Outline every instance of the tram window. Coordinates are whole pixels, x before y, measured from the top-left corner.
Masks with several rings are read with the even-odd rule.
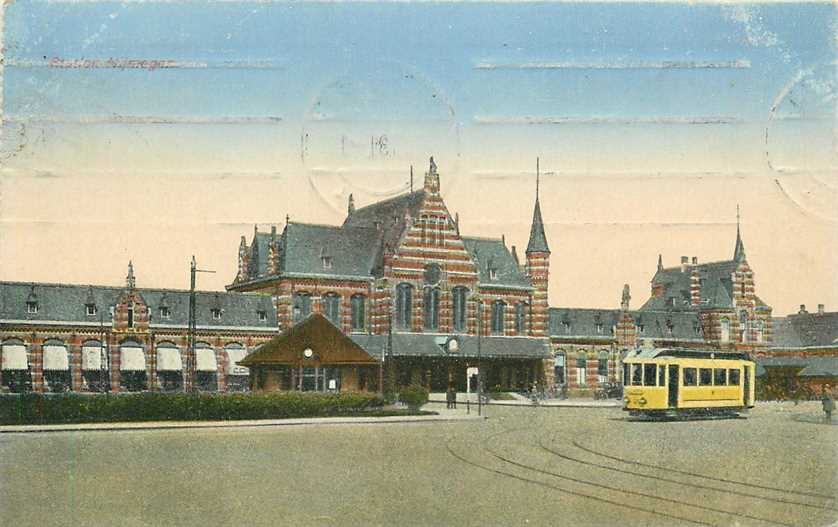
[[[706,386],[712,385],[712,368],[699,368],[699,385],[703,386],[708,385]]]
[[[644,386],[655,386],[657,369],[657,364],[644,364]]]
[[[737,386],[740,384],[740,370],[736,369],[729,369],[728,374],[729,384]]]
[[[717,386],[723,386],[727,385],[727,378],[726,374],[727,370],[723,368],[716,368],[713,373],[714,377],[713,384]]]
[[[683,373],[684,379],[683,386],[696,386],[697,376],[696,368],[684,368]]]
[[[632,364],[632,386],[642,386],[642,364]]]
[[[658,371],[658,386],[665,386],[666,383],[665,378],[666,368],[665,366],[661,366]]]
[[[631,384],[630,369],[630,365],[628,364],[623,364],[623,384],[626,386],[630,386]]]

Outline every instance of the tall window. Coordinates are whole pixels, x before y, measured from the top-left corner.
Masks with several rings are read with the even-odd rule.
[[[466,300],[467,288],[460,286],[454,288],[452,292],[453,300],[453,324],[454,330],[460,332],[466,330]]]
[[[720,325],[721,325],[720,332],[720,342],[730,342],[730,320],[725,318],[721,320]]]
[[[762,342],[764,338],[764,322],[760,320],[755,322],[755,338],[756,342]]]
[[[406,283],[400,283],[396,289],[396,324],[399,329],[411,329],[412,314],[413,286]]]
[[[525,307],[527,306],[523,303],[518,303],[515,307],[515,332],[519,335],[524,334],[525,330],[525,320],[526,312]]]
[[[129,306],[127,310],[127,325],[130,329],[134,327],[134,308],[133,306]]]
[[[576,381],[577,385],[581,386],[585,386],[587,383],[587,358],[584,352],[579,352],[577,356],[576,363]]]
[[[555,380],[556,384],[565,384],[565,354],[560,354],[555,356],[555,363],[554,370]]]
[[[365,322],[365,316],[366,298],[362,295],[355,295],[351,297],[351,327],[353,331],[364,330],[366,325]]]
[[[424,326],[426,330],[437,330],[439,327],[439,315],[440,293],[439,289],[433,288],[425,288],[424,293]]]
[[[602,383],[607,382],[608,370],[608,352],[603,351],[598,354],[597,373],[599,382]]]
[[[323,308],[324,314],[331,322],[337,326],[340,324],[340,296],[334,293],[328,293],[323,298],[324,307]]]
[[[505,312],[506,304],[501,301],[496,301],[492,303],[491,320],[491,329],[492,333],[501,335],[504,334],[505,328]]]
[[[740,338],[741,342],[748,342],[748,317],[747,312],[743,310],[740,313],[739,318],[739,322]]]
[[[293,321],[297,322],[309,316],[311,312],[311,297],[310,293],[295,293],[293,301]]]

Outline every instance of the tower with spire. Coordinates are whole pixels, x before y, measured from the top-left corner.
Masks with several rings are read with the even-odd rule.
[[[532,316],[531,331],[533,336],[548,336],[549,332],[548,321],[549,312],[548,295],[550,252],[546,237],[540,206],[539,194],[540,178],[540,162],[537,157],[536,164],[536,192],[533,216],[528,244],[525,252],[526,258],[525,270],[534,289],[531,303],[532,309]]]
[[[738,262],[742,262],[746,260],[746,257],[744,245],[742,241],[740,230],[740,211],[738,203],[737,206],[737,233],[733,258],[734,261]]]

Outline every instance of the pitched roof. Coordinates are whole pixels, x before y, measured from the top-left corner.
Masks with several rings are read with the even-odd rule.
[[[838,346],[838,312],[830,312],[822,314],[814,313],[795,314],[787,317],[781,317],[773,319],[773,347],[807,347]]]
[[[297,223],[289,223],[282,235],[281,271],[287,273],[308,273],[347,276],[368,276],[374,263],[376,240],[379,234],[374,228],[358,227],[342,227]],[[330,267],[326,269],[322,259],[325,255],[330,257]]]
[[[110,307],[115,305],[125,289],[117,287],[62,284],[11,282],[0,282],[0,321],[21,320],[36,322],[52,321],[57,322],[99,324],[111,324]],[[276,311],[269,296],[237,293],[198,291],[196,295],[196,310],[197,326],[242,327],[271,330],[277,327]],[[151,325],[188,326],[189,291],[182,290],[137,288],[137,290],[150,308]],[[31,296],[38,304],[38,313],[28,313],[26,302]],[[86,306],[92,298],[98,312],[95,316],[88,316]],[[162,305],[169,308],[170,318],[160,318],[159,309]],[[215,308],[221,309],[221,319],[213,319],[211,311]],[[266,320],[259,320],[258,311],[265,311]]]
[[[394,333],[392,337],[392,356],[455,357],[478,357],[478,340],[477,336],[456,335],[459,346],[457,352],[447,352],[445,346],[450,337],[438,335]],[[528,337],[483,336],[479,340],[479,356],[487,358],[506,358],[539,359],[552,357],[548,339]],[[366,350],[370,355],[380,358],[386,351],[388,343],[388,335],[376,335],[354,334],[349,337]]]
[[[530,235],[526,253],[541,252],[550,253],[549,247],[546,238],[540,206],[538,198],[536,198],[534,209]]]
[[[478,269],[480,285],[485,286],[490,285],[520,287],[531,288],[531,282],[516,263],[512,254],[501,239],[478,238],[462,237],[463,242]],[[490,269],[496,270],[493,279]]]
[[[701,282],[700,296],[702,308],[726,308],[733,307],[732,292],[732,276],[740,264],[736,260],[725,261],[705,263],[686,267],[684,271],[679,267],[665,268],[658,270],[652,280],[652,285],[664,285],[664,294],[660,296],[653,296],[642,306],[640,310],[691,310],[696,308],[690,305],[690,291],[692,270],[697,268]]]
[[[838,357],[807,357],[806,360],[807,365],[797,374],[802,377],[838,377]]]
[[[564,308],[550,308],[549,313],[550,335],[554,338],[613,338],[613,329],[619,321],[622,311],[615,309]],[[643,333],[638,336],[644,338],[688,340],[701,340],[699,313],[690,312],[650,311],[629,311],[637,326],[643,326]],[[602,332],[597,332],[597,324],[603,324]]]

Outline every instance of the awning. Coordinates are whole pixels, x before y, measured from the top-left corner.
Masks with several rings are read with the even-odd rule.
[[[238,365],[236,363],[244,358],[247,354],[247,350],[243,348],[228,348],[226,351],[228,355],[228,361],[226,375],[249,375],[249,369]]]
[[[28,370],[28,363],[26,349],[24,345],[14,344],[7,344],[2,346],[2,370]]]
[[[214,349],[210,348],[198,348],[195,350],[196,358],[196,370],[206,372],[217,372],[217,363]]]
[[[121,355],[120,370],[125,371],[145,371],[145,360],[143,348],[137,347],[122,346],[120,349]]]
[[[82,369],[88,371],[93,370],[97,371],[102,369],[102,354],[103,348],[100,346],[82,346]]]
[[[69,364],[66,347],[62,345],[45,345],[43,348],[43,370],[48,371],[65,371],[69,370]]]
[[[157,371],[182,371],[183,368],[181,356],[178,348],[162,346],[157,349]]]

